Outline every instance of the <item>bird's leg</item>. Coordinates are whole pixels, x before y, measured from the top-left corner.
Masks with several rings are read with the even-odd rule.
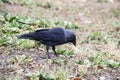
[[[39,46],[37,41],[35,41],[35,45],[37,49],[37,50],[39,54]]]
[[[49,50],[50,46],[47,46],[46,49],[47,51],[47,55],[49,59],[50,57]]]
[[[54,56],[55,54],[58,58],[58,56],[55,50],[55,46],[52,46],[53,52],[54,50]]]

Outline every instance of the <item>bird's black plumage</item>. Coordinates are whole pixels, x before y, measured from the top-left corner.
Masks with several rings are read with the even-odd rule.
[[[57,56],[57,54],[55,50],[55,46],[57,45],[66,44],[64,43],[69,43],[69,42],[74,44],[75,46],[76,44],[76,35],[70,30],[62,28],[55,28],[51,29],[46,29],[36,30],[35,32],[31,32],[26,34],[21,35],[17,38],[22,39],[27,39],[39,41],[43,44],[46,45],[47,52],[49,59],[50,57],[49,53],[49,49],[51,46],[53,50],[55,55]]]

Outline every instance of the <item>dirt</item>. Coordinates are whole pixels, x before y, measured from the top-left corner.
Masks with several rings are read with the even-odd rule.
[[[77,36],[77,46],[76,46],[78,50],[76,50],[74,55],[72,56],[65,56],[61,54],[57,57],[52,54],[54,52],[51,52],[51,59],[47,59],[46,56],[46,51],[43,45],[42,50],[38,51],[36,48],[26,49],[19,49],[8,47],[1,47],[0,50],[0,80],[12,80],[16,79],[21,80],[31,80],[29,79],[28,79],[28,75],[32,75],[32,74],[41,72],[44,73],[51,73],[55,75],[63,73],[68,77],[66,78],[75,77],[79,74],[79,77],[83,80],[120,80],[120,68],[116,68],[106,67],[104,67],[104,69],[97,70],[97,66],[93,66],[81,65],[74,63],[79,60],[84,62],[86,60],[90,57],[93,56],[102,51],[109,52],[115,55],[113,59],[117,61],[120,61],[120,55],[119,57],[120,49],[116,47],[117,42],[113,44],[109,43],[110,44],[105,44],[101,42],[98,44],[96,44],[84,42],[89,35],[94,34],[92,33],[96,31],[105,32],[103,33],[112,31],[112,35],[116,33],[114,26],[112,23],[117,18],[110,18],[109,16],[111,11],[116,9],[120,6],[120,2],[118,1],[104,3],[100,3],[94,0],[69,0],[71,1],[65,0],[53,0],[52,2],[54,7],[50,9],[48,7],[47,9],[40,6],[33,6],[29,7],[17,4],[2,4],[4,9],[0,10],[2,11],[6,10],[12,14],[13,15],[17,14],[21,16],[42,17],[46,17],[52,20],[60,19],[65,21],[65,20],[78,23],[79,25],[83,26],[81,30],[74,30]],[[12,62],[13,57],[19,56],[23,56],[22,55],[32,58],[33,59],[29,62],[27,63],[21,62],[20,63],[18,59],[16,63]],[[67,44],[62,46],[58,46],[57,48],[65,49],[67,48],[68,50],[72,49],[71,44]],[[96,26],[91,26],[92,24]],[[100,50],[96,50],[96,48],[98,49]],[[120,27],[120,24],[119,26],[116,27]],[[101,78],[106,78],[104,79]]]
[[[23,79],[24,80],[30,80],[28,79],[27,79],[27,75],[29,75],[35,73],[41,72],[57,74],[60,71],[67,72],[67,74],[68,78],[72,77],[76,77],[76,76],[81,73],[79,72],[82,68],[84,72],[85,73],[81,74],[83,75],[82,78],[84,80],[99,80],[101,76],[102,77],[105,77],[105,80],[119,80],[120,72],[120,68],[112,68],[106,67],[106,68],[102,70],[98,70],[97,67],[98,66],[92,66],[88,68],[85,69],[85,71],[84,71],[84,67],[87,67],[85,66],[78,65],[75,63],[75,59],[78,60],[78,59],[82,61],[84,61],[86,57],[89,57],[87,56],[83,56],[85,55],[78,56],[78,53],[76,56],[70,57],[66,56],[66,57],[62,55],[59,55],[59,57],[55,57],[52,53],[51,56],[52,56],[50,60],[48,58],[47,60],[46,54],[43,54],[46,52],[41,51],[43,52],[39,51],[39,53],[36,49],[32,49],[30,50],[21,50],[23,51],[17,50],[12,50],[10,54],[5,53],[0,55],[0,60],[1,58],[0,64],[1,62],[0,66],[1,64],[0,71],[0,76],[2,80],[13,79],[13,78],[16,79],[18,78],[19,80]],[[11,59],[16,56],[20,56],[23,55],[27,56],[32,57],[33,60],[31,62],[27,63],[22,63],[22,62],[19,64],[16,63],[14,64],[11,63]],[[60,60],[67,61],[67,66],[65,63],[57,61],[55,60]]]

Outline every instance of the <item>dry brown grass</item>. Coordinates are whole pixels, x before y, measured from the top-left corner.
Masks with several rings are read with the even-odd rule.
[[[71,57],[60,54],[58,58],[57,58],[51,54],[52,55],[52,59],[46,59],[45,55],[45,50],[38,52],[36,48],[28,49],[13,48],[8,46],[8,47],[2,46],[4,47],[0,47],[0,80],[16,80],[14,79],[23,80],[38,80],[37,78],[33,79],[33,74],[37,75],[39,72],[44,73],[49,73],[61,78],[57,80],[66,80],[69,78],[71,80],[78,75],[83,80],[100,80],[101,77],[103,77],[107,80],[119,80],[120,78],[120,67],[116,68],[113,68],[109,66],[99,65],[97,64],[93,65],[94,62],[90,62],[89,58],[92,57],[96,57],[97,54],[105,53],[109,53],[111,55],[105,56],[103,55],[104,59],[109,60],[113,60],[119,62],[120,62],[120,50],[117,46],[118,42],[120,39],[120,28],[119,30],[120,24],[120,17],[118,16],[120,13],[117,13],[118,10],[119,12],[120,2],[115,0],[114,1],[113,3],[109,2],[103,2],[101,3],[96,0],[65,0],[51,0],[50,4],[53,6],[50,9],[43,6],[46,5],[46,1],[42,0],[37,0],[38,3],[36,7],[36,5],[20,5],[17,1],[11,4],[4,3],[0,3],[4,9],[4,10],[0,8],[1,9],[0,11],[8,11],[11,15],[15,15],[17,14],[21,16],[21,17],[26,16],[30,16],[34,18],[38,18],[45,17],[49,19],[54,21],[57,20],[69,21],[77,24],[80,25],[80,29],[74,29],[75,34],[76,32],[77,38],[77,45],[75,49],[75,54]],[[74,49],[70,44],[68,44],[61,46],[56,47],[60,49],[65,49],[69,50]],[[100,42],[99,39],[92,40],[92,36],[93,38],[95,32],[100,32],[102,36],[98,36],[102,39],[101,40]],[[29,58],[27,63],[21,61],[20,57],[24,55],[25,57],[30,57],[31,61],[29,61]],[[16,58],[17,56],[18,58],[14,60],[14,63],[11,62],[12,59]],[[104,38],[107,42],[108,43],[103,42]],[[102,69],[97,68],[100,66]],[[44,46],[41,47],[44,49]],[[109,56],[112,55],[114,56]]]

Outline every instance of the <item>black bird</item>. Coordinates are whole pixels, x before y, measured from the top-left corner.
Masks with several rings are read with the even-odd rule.
[[[36,30],[35,32],[31,32],[26,34],[21,35],[17,38],[22,39],[27,39],[39,41],[43,44],[47,46],[46,47],[48,58],[50,58],[49,49],[51,46],[53,50],[55,55],[57,56],[57,54],[55,50],[55,46],[57,45],[66,44],[64,43],[69,43],[69,42],[74,44],[75,46],[76,44],[76,35],[70,30],[62,28],[54,28],[50,29],[46,29]]]

